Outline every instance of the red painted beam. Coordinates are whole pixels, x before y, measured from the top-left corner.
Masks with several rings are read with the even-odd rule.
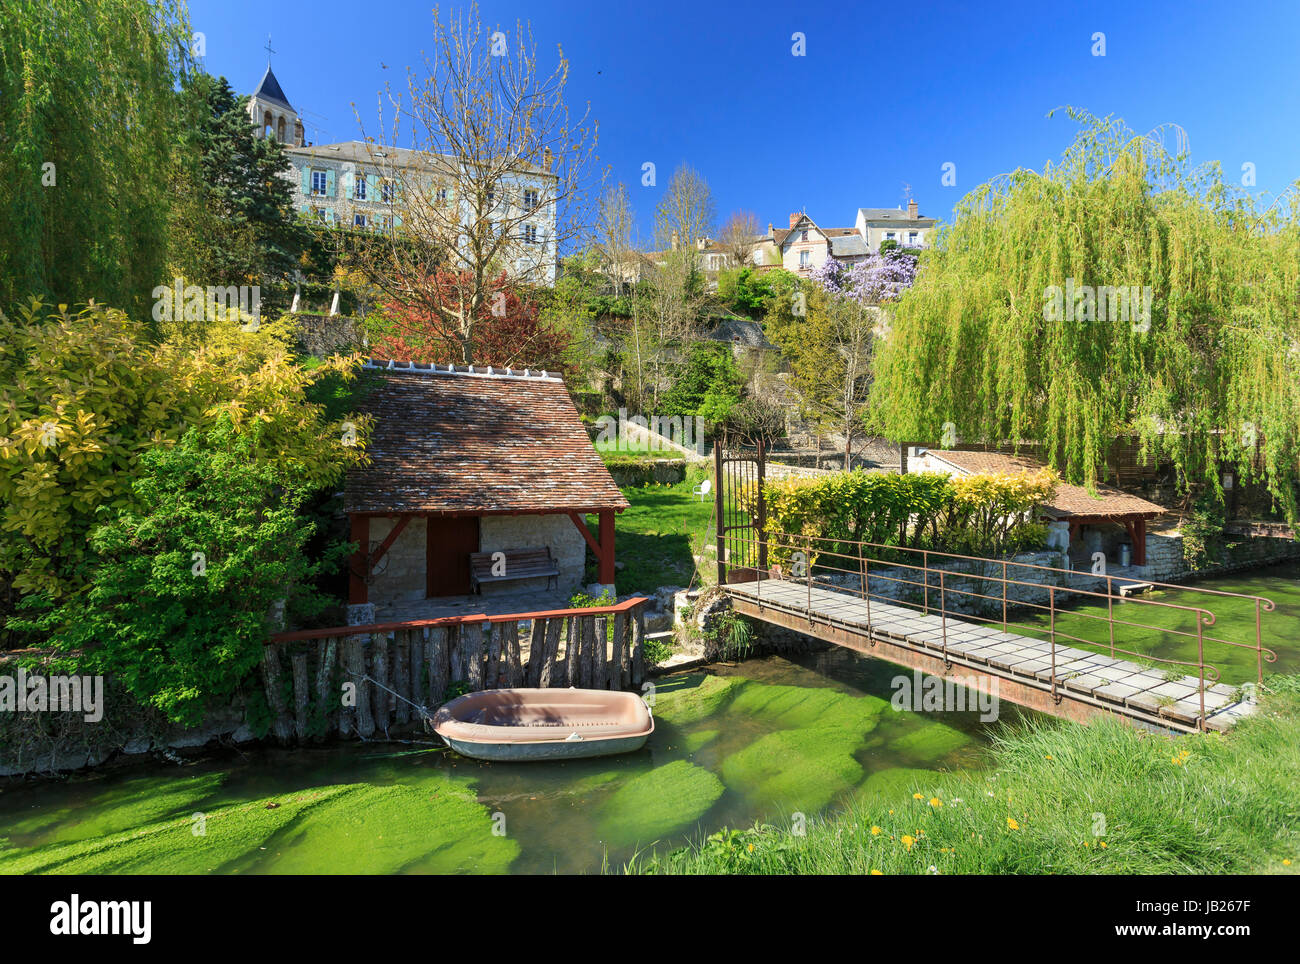
[[[598,581],[605,585],[613,585],[615,581],[615,519],[613,510],[604,510],[599,515],[599,533],[600,551],[598,555],[599,560]]]

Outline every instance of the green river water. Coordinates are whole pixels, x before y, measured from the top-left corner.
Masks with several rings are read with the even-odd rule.
[[[78,774],[64,780],[0,781],[0,872],[217,873],[584,872],[619,866],[637,851],[671,848],[720,828],[822,813],[864,794],[906,795],[932,771],[985,769],[990,726],[974,712],[895,712],[890,681],[906,671],[835,648],[795,660],[770,657],[659,679],[655,701],[656,731],[642,751],[617,757],[562,763],[486,765],[428,745],[372,744],[211,755],[181,765],[150,763]],[[1262,593],[1278,601],[1278,611],[1265,617],[1265,644],[1280,652],[1276,672],[1300,670],[1300,566],[1284,566],[1201,583],[1209,587]],[[1221,624],[1253,629],[1253,606],[1228,603],[1219,610]],[[1245,652],[1225,662],[1225,680],[1242,681],[1254,675],[1254,654]],[[1015,723],[1022,711],[1003,701],[999,723]],[[1133,641],[1134,648],[1171,645],[1154,636]],[[1181,590],[1153,597],[1181,602]]]

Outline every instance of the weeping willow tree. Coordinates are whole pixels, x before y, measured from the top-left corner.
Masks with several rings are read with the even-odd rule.
[[[179,116],[175,83],[189,65],[191,37],[181,0],[81,0],[75,4],[40,0],[4,0],[0,24],[0,307],[9,309],[33,295],[71,304],[94,299],[145,315],[152,288],[162,279],[170,203],[169,170]]]
[[[1139,137],[1120,121],[1068,110],[1081,129],[1059,164],[1002,176],[967,195],[926,256],[915,283],[894,308],[887,336],[877,351],[869,423],[892,440],[933,440],[954,432],[964,442],[1039,444],[1066,478],[1092,485],[1116,437],[1138,437],[1143,454],[1172,460],[1182,488],[1219,487],[1220,466],[1235,466],[1242,478],[1262,480],[1290,521],[1296,521],[1300,409],[1300,216],[1293,188],[1270,205],[1225,182],[1218,164],[1192,168],[1181,129],[1167,127]]]

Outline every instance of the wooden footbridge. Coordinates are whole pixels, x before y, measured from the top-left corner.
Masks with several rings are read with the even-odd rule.
[[[1113,715],[1175,731],[1225,730],[1254,710],[1253,685],[1227,685],[1206,652],[1219,659],[1236,647],[1255,652],[1256,684],[1262,681],[1264,664],[1277,656],[1262,644],[1261,619],[1275,604],[1264,597],[1142,580],[1141,589],[1171,589],[1190,595],[1196,605],[1181,605],[1125,592],[1136,587],[1132,578],[885,545],[771,532],[764,524],[763,505],[752,496],[763,480],[761,447],[757,457],[717,455],[718,578],[737,613],[937,676],[952,677],[970,687],[1052,715],[1083,721],[1099,715]],[[1213,608],[1230,599],[1247,600],[1254,608],[1254,638],[1232,639],[1220,634]],[[1196,658],[1159,657],[1149,650],[1180,639]],[[1124,647],[1130,639],[1157,640],[1142,653]],[[1008,614],[1028,622],[1046,623],[1044,627],[1017,626]]]

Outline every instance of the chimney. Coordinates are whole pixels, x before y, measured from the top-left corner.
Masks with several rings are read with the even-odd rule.
[[[789,215],[789,228],[793,229],[798,222],[803,216],[801,212],[794,212]]]
[[[909,199],[908,204],[908,218],[915,221],[918,217],[918,207],[917,202],[913,199]]]
[[[767,233],[769,237],[773,235],[774,228],[772,222],[769,222],[768,232]]]
[[[673,229],[671,236],[671,249],[675,251],[679,249],[680,243],[678,231]]]
[[[551,171],[553,160],[553,153],[550,147],[548,146],[544,148],[543,159],[543,170],[548,172]]]
[[[697,239],[697,249],[701,251],[705,250],[708,244],[708,239],[705,237],[701,237]]]

